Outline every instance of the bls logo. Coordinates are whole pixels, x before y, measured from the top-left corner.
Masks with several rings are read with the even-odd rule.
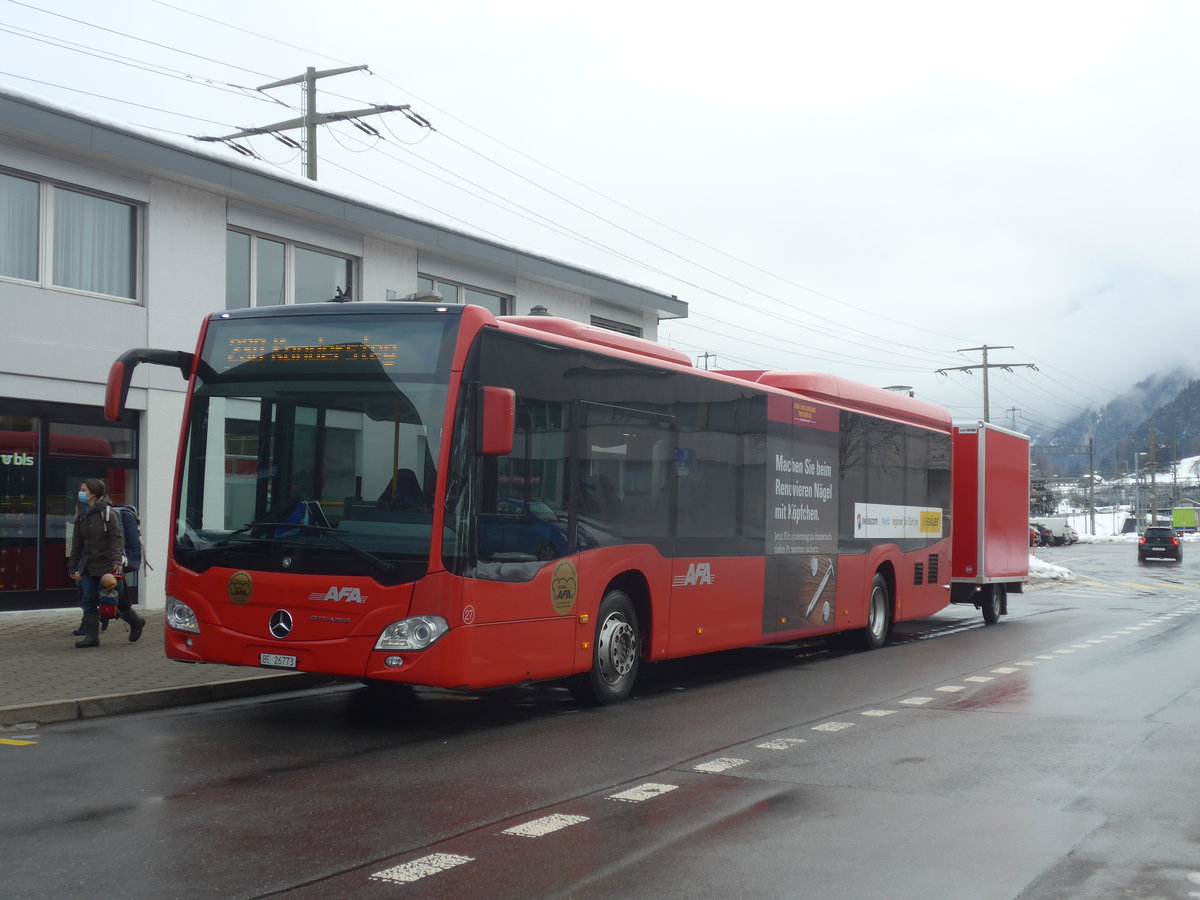
[[[714,581],[710,563],[691,563],[685,575],[675,576],[673,580],[673,586],[711,585]]]
[[[339,587],[329,587],[326,594],[314,593],[309,596],[310,601],[321,601],[355,603],[361,604],[365,602],[367,598],[361,594],[358,588]]]
[[[35,466],[35,457],[28,453],[20,452],[15,453],[10,453],[0,454],[0,464],[18,466]]]

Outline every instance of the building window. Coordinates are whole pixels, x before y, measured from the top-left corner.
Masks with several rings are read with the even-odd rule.
[[[141,208],[137,205],[46,182],[0,172],[0,276],[108,296],[136,299],[139,293],[139,236]]]
[[[293,303],[316,303],[329,301],[336,296],[354,297],[356,259],[288,242],[244,232],[229,230],[227,235],[226,284],[226,309],[232,309]]]
[[[38,182],[0,173],[0,275],[30,281],[37,281],[38,256],[39,188]]]
[[[643,337],[643,330],[641,327],[624,323],[599,316],[590,316],[590,324],[594,326],[632,336],[639,337]]]
[[[441,294],[442,302],[467,305],[476,305],[484,307],[496,315],[511,315],[513,300],[511,296],[470,286],[460,283],[425,275],[418,275],[418,293],[435,292]]]

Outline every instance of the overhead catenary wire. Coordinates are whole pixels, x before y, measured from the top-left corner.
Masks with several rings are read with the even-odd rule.
[[[802,321],[788,316],[782,316],[765,309],[744,303],[740,297],[732,296],[727,292],[716,291],[700,282],[689,279],[680,279],[672,273],[656,267],[650,267],[649,270],[677,280],[696,290],[728,302],[737,304],[765,315],[773,316],[776,321],[800,324],[813,330],[831,337],[841,338],[843,333],[847,331],[855,331],[874,343],[857,343],[856,346],[862,346],[879,353],[887,352],[891,358],[895,358],[896,341],[861,329],[854,329],[832,319],[825,319],[835,330],[824,330],[814,327],[812,322],[806,319]],[[715,251],[726,257],[732,259],[740,264],[745,265],[771,277],[785,281],[789,280],[759,267],[747,261],[734,256],[688,236],[684,232],[642,214],[635,209],[620,202],[600,192],[595,191],[576,179],[542,163],[512,146],[496,139],[459,118],[439,110],[469,128],[526,159],[587,190],[619,206],[627,211],[639,216],[684,238],[693,241],[699,245]],[[193,15],[200,15],[200,17],[224,26],[234,28],[245,33],[308,53],[315,52],[266,35],[216,20],[159,0],[153,0],[160,5]],[[603,252],[613,253],[622,259],[636,265],[646,266],[630,254],[619,251],[585,235],[579,234],[575,239],[584,241],[587,245]],[[790,306],[789,302],[768,292],[762,291],[739,282],[714,269],[708,269],[714,276],[730,282],[760,295],[767,299],[786,307]],[[467,222],[460,217],[450,216],[431,205],[418,200],[410,195],[396,194],[400,196],[405,196],[408,201],[416,203],[422,207],[435,210],[438,214],[459,222],[474,230],[494,235],[494,232],[476,225]],[[200,54],[193,54],[188,51],[177,48],[172,48],[164,44],[152,41],[145,42],[176,52],[184,53],[195,57],[209,60],[222,65],[230,65]],[[835,303],[846,303],[838,298],[809,288],[797,282],[789,282],[795,286]],[[464,151],[480,157],[485,160],[490,161],[487,154],[483,154],[455,138],[450,138],[452,142],[462,147]],[[736,328],[740,327],[740,324],[716,317],[706,316],[702,313],[698,314],[694,313],[695,318],[705,318],[718,323]],[[942,351],[932,348],[911,348],[929,354],[929,359],[944,359],[946,351]],[[166,110],[129,101],[116,100],[116,102],[128,103],[133,106],[176,115],[181,114],[172,110]],[[606,217],[600,216],[599,220],[609,225],[620,229],[634,237],[641,239],[641,236],[618,224],[610,222]],[[136,40],[145,40],[126,33],[112,29],[104,28],[103,30]],[[59,85],[62,89],[75,91],[84,95],[91,96],[104,97],[104,95],[96,94]],[[667,248],[663,248],[663,252],[672,253],[690,264],[694,263],[685,256],[675,253]],[[30,4],[17,2],[19,0],[8,0],[26,8],[37,9]],[[685,327],[694,327],[687,319],[675,324]],[[324,54],[317,54],[324,58],[342,62],[335,57]],[[531,214],[544,220],[551,218],[531,211]],[[424,132],[421,141],[427,140],[431,132]],[[395,87],[399,86],[385,78],[380,79]],[[91,24],[69,17],[63,17],[84,24],[91,25]],[[438,110],[438,107],[423,100],[421,101]],[[345,171],[349,172],[353,171],[342,167],[337,167]],[[903,322],[907,326],[912,327],[913,323]],[[557,196],[557,192],[550,191],[550,195]],[[560,202],[574,202],[560,198]],[[886,317],[875,314],[877,318],[886,319]],[[39,82],[35,79],[29,79],[37,83],[49,83],[47,82]],[[513,172],[514,176],[524,178],[517,173]],[[862,309],[849,304],[845,304],[853,308]],[[898,366],[892,365],[887,367],[894,369]],[[970,340],[956,337],[955,340]],[[531,180],[526,178],[526,182],[535,183]],[[255,73],[268,77],[265,73]],[[207,120],[197,119],[197,121],[213,121]],[[501,167],[512,171],[510,167]],[[411,96],[417,96],[408,91]],[[862,360],[856,360],[860,365]],[[104,99],[117,99],[109,97]],[[213,123],[223,125],[226,123]],[[356,153],[365,151],[352,151]],[[243,69],[241,71],[253,71]],[[349,151],[351,147],[345,147]],[[723,334],[722,338],[728,336]],[[661,246],[652,242],[656,246]],[[940,332],[930,332],[936,334]],[[400,141],[396,143],[405,143]],[[378,182],[373,182],[382,185]]]

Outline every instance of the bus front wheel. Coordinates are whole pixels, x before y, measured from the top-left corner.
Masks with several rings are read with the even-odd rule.
[[[579,701],[595,704],[610,704],[626,700],[631,693],[638,671],[641,652],[636,614],[632,601],[626,593],[620,590],[612,590],[604,597],[599,610],[590,671],[575,676],[568,682],[572,693]]]

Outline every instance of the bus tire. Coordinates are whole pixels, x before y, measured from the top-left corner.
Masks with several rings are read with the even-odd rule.
[[[997,623],[1005,607],[1006,599],[1006,590],[1004,584],[996,583],[991,586],[988,598],[982,603],[982,612],[985,623],[991,625]]]
[[[575,676],[568,682],[571,692],[579,701],[595,705],[605,705],[620,702],[629,697],[638,673],[641,650],[637,617],[632,601],[624,591],[613,589],[606,594],[599,607],[590,671]]]
[[[868,601],[868,625],[861,633],[861,642],[863,647],[869,650],[878,649],[886,643],[891,632],[892,624],[891,600],[887,582],[883,575],[877,572],[874,576]]]

